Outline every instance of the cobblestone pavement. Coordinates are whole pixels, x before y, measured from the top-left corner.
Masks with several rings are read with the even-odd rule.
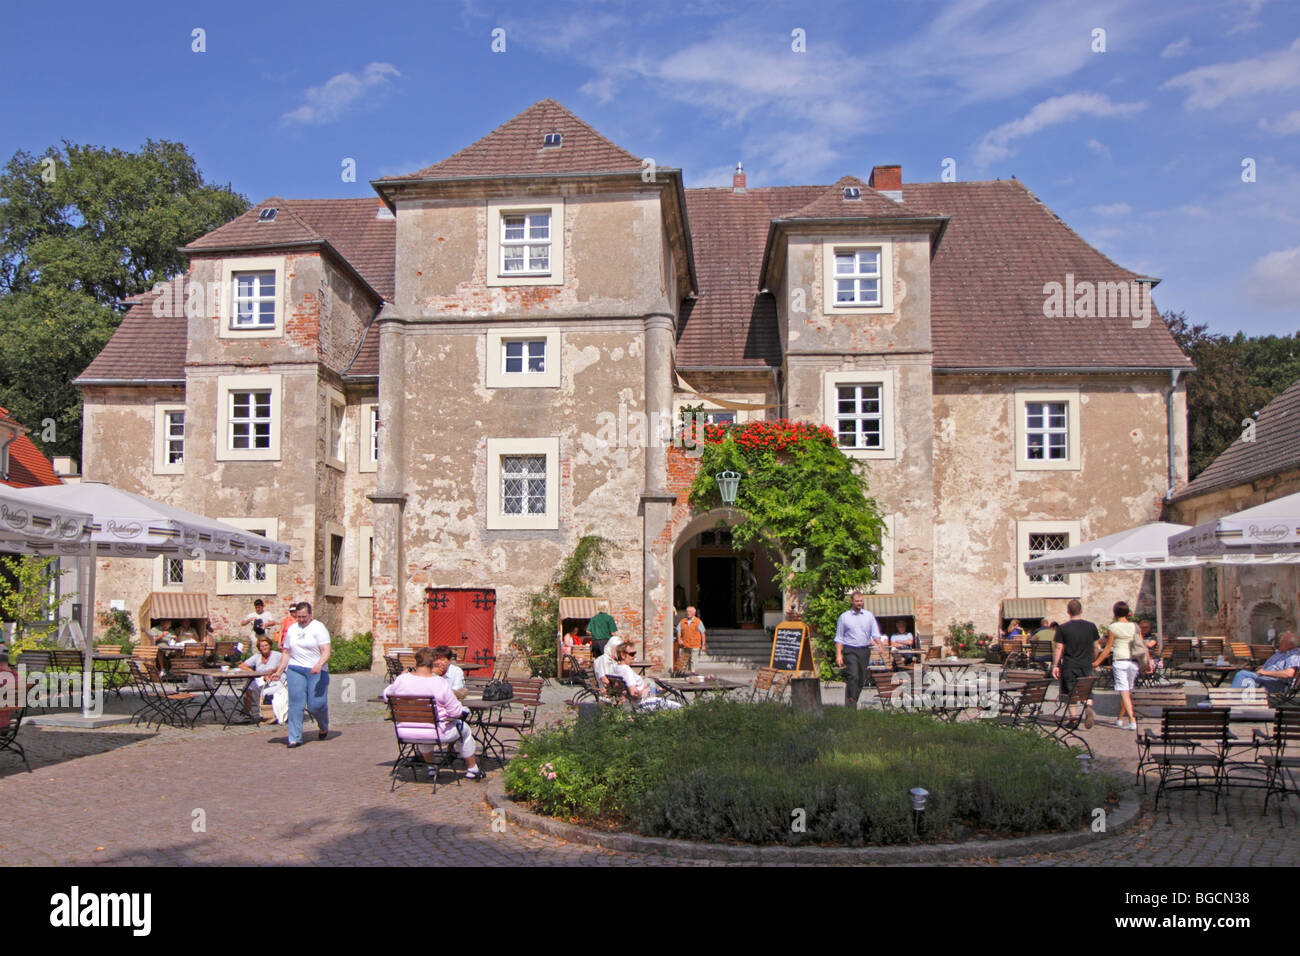
[[[33,773],[25,773],[15,756],[0,753],[0,862],[9,865],[210,865],[245,864],[336,865],[708,865],[712,862],[619,853],[571,843],[508,823],[497,833],[478,784],[444,782],[435,795],[426,780],[412,783],[409,771],[391,794],[389,776],[395,741],[382,706],[371,701],[381,684],[378,679],[363,674],[356,682],[357,703],[341,703],[342,679],[334,680],[330,739],[318,742],[309,724],[306,744],[290,752],[281,727],[168,729],[158,732],[126,727],[85,731],[24,726],[20,738],[32,759]],[[1232,828],[1211,813],[1210,796],[1175,795],[1171,823],[1146,811],[1136,827],[1093,848],[1011,860],[952,860],[971,865],[1300,865],[1300,822],[1294,809],[1286,810],[1287,827],[1279,828],[1276,812],[1261,818],[1262,795],[1251,792],[1231,798]],[[1132,734],[1098,726],[1088,735],[1103,767],[1132,773]],[[562,719],[565,688],[548,689],[543,718]]]

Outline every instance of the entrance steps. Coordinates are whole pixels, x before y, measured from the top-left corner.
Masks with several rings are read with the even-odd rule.
[[[707,651],[698,656],[699,663],[695,670],[702,673],[715,672],[720,670],[753,669],[767,666],[771,656],[772,638],[765,629],[729,629],[707,631]]]

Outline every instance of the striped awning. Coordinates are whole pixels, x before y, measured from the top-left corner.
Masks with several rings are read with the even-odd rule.
[[[148,613],[144,617],[158,619],[206,619],[208,615],[208,598],[206,594],[178,592],[152,592],[149,599]]]
[[[598,614],[597,599],[592,597],[561,597],[559,601],[559,616],[561,620],[572,619],[589,619]]]
[[[876,618],[887,617],[915,617],[915,606],[914,597],[907,595],[880,595],[868,594],[863,596],[864,600],[864,609],[871,612]]]
[[[1046,600],[1042,599],[1006,599],[1002,601],[1001,616],[1003,620],[1018,619],[1041,619],[1047,616]]]

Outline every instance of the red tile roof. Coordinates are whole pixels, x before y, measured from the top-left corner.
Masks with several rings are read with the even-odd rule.
[[[108,343],[75,381],[81,383],[100,381],[127,382],[184,382],[188,327],[183,307],[187,300],[188,280],[183,275],[165,286],[173,295],[158,307],[163,316],[155,315],[155,303],[158,297],[152,291],[128,300],[131,305]],[[175,293],[173,283],[180,283],[179,293]]]
[[[815,200],[783,217],[789,219],[853,219],[860,218],[883,219],[907,219],[935,216],[933,212],[919,208],[912,201],[895,201],[853,176],[844,176],[831,187],[821,187],[821,193]],[[845,187],[858,188],[860,199],[849,199],[844,196]]]
[[[1259,412],[1252,442],[1239,437],[1191,482],[1173,496],[1175,501],[1188,499],[1226,488],[1247,483],[1300,467],[1300,381],[1297,381]]]
[[[520,113],[469,146],[442,161],[412,174],[390,177],[392,181],[515,175],[556,175],[582,173],[640,171],[642,160],[612,143],[553,99],[544,99]],[[560,147],[543,147],[544,135],[557,132],[563,134]]]
[[[20,432],[8,447],[9,453],[9,468],[7,477],[0,477],[0,485],[19,488],[37,487],[63,484],[56,474],[50,461],[35,445],[26,434]],[[0,407],[0,422],[14,425],[18,424],[4,408]]]
[[[392,217],[376,218],[384,203],[378,198],[311,200],[288,200],[272,197],[257,204],[235,219],[188,244],[185,249],[198,253],[230,249],[254,249],[272,246],[282,247],[326,243],[382,298],[391,299],[394,287],[395,261],[395,221]],[[277,211],[274,221],[264,222],[259,219],[261,210],[274,207]]]

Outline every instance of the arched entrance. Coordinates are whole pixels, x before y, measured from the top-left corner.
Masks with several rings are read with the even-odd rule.
[[[760,547],[737,549],[731,541],[730,527],[739,521],[734,511],[717,509],[692,517],[676,535],[672,561],[674,610],[679,614],[688,603],[695,606],[701,619],[710,630],[757,629],[762,628],[764,607],[781,601],[780,589],[772,582],[776,566],[767,550]]]
[[[1248,622],[1250,641],[1257,644],[1267,643],[1267,630],[1273,626],[1277,635],[1293,628],[1294,624],[1289,615],[1279,604],[1268,600],[1257,603],[1250,611]]]

